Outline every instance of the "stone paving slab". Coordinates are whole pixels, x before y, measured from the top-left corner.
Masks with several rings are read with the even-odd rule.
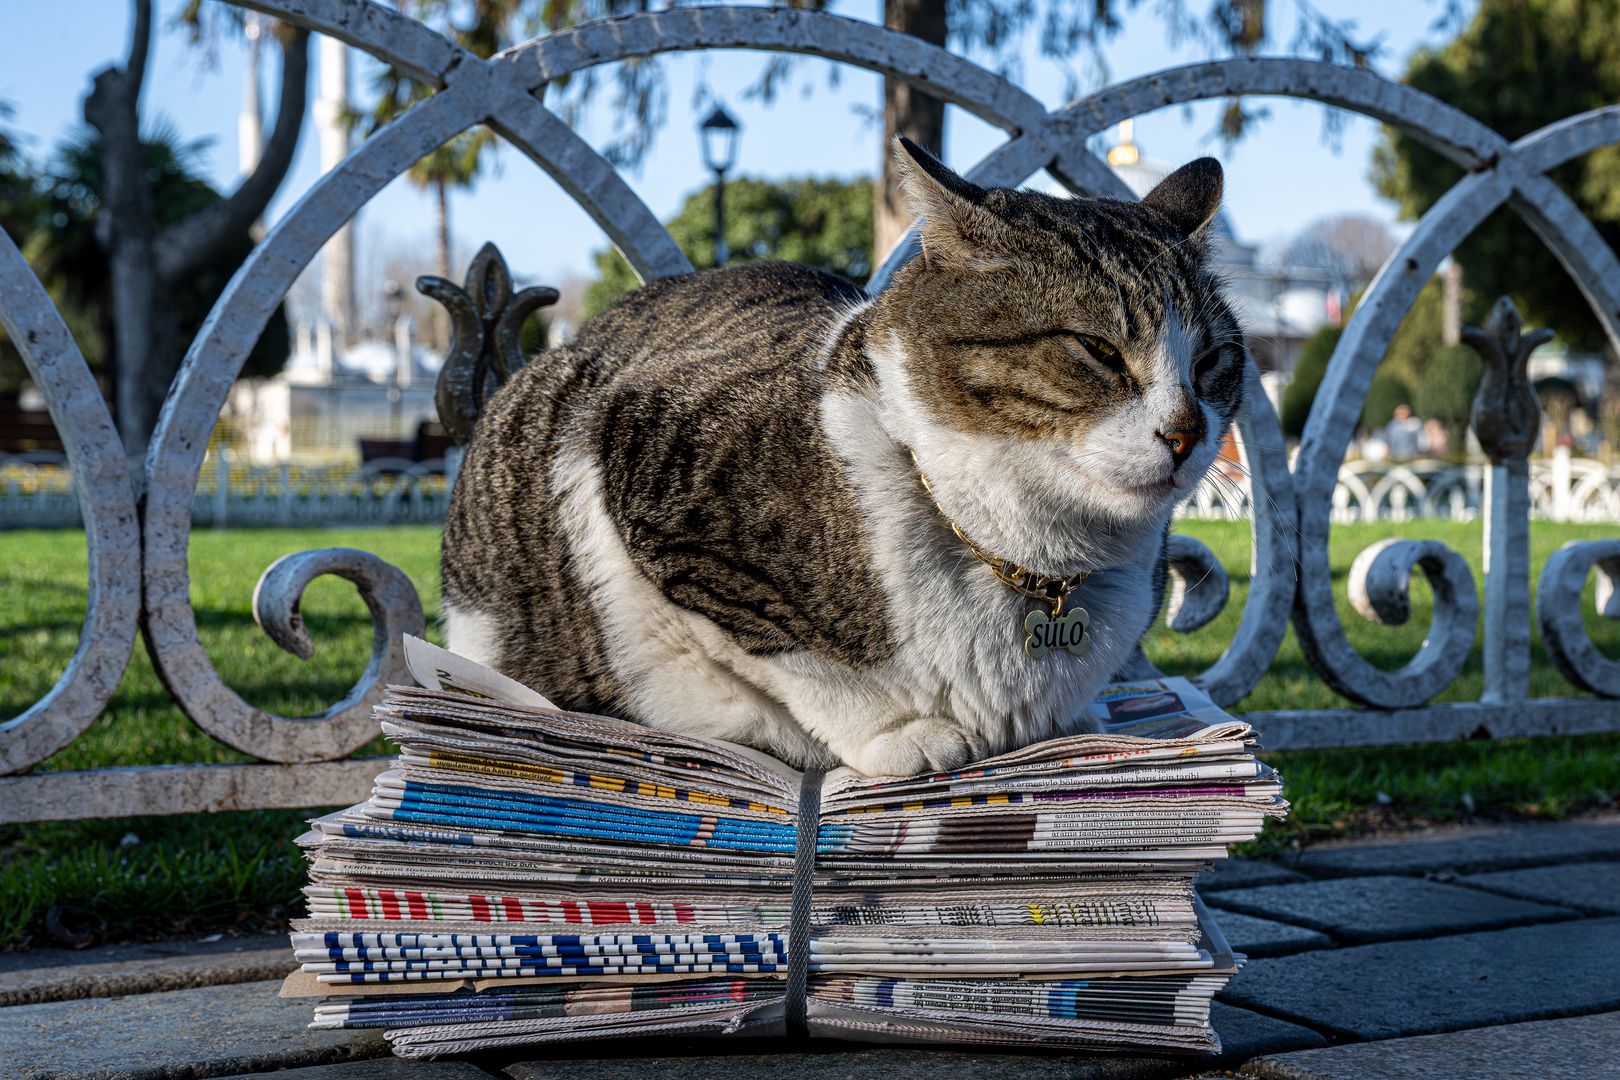
[[[1526,1080],[1620,1080],[1620,1057],[1614,1050],[1620,1039],[1620,1013],[1612,1013],[1509,1025],[1444,1034],[1378,1042],[1351,1044],[1262,1058],[1243,1067],[1242,1074],[1269,1080]]]
[[[1078,1053],[910,1046],[890,1047],[816,1040],[803,1047],[784,1049],[766,1039],[726,1041],[643,1038],[566,1044],[536,1050],[534,1059],[506,1065],[505,1072],[512,1080],[693,1080],[753,1080],[759,1076],[779,1080],[889,1080],[893,1077],[921,1080],[1165,1080],[1192,1075],[1206,1068],[1233,1068],[1256,1056],[1327,1045],[1323,1036],[1307,1028],[1218,1002],[1212,1006],[1211,1020],[1223,1041],[1220,1057]]]
[[[1466,876],[1456,879],[1459,883],[1504,895],[1574,908],[1590,915],[1620,915],[1620,862],[1604,862],[1577,863]]]
[[[1470,874],[1590,860],[1620,860],[1620,814],[1576,822],[1425,829],[1393,838],[1331,842],[1310,847],[1302,855],[1298,868],[1317,878],[1383,874],[1422,875],[1440,871]]]
[[[1216,861],[1212,870],[1200,874],[1195,881],[1195,886],[1201,894],[1227,889],[1290,883],[1309,880],[1307,875],[1267,862],[1237,858]]]
[[[803,1050],[768,1052],[757,1049],[727,1047],[723,1053],[712,1043],[626,1039],[589,1051],[594,1057],[571,1056],[584,1048],[580,1043],[557,1048],[542,1059],[513,1063],[504,1069],[510,1080],[756,1080],[765,1076],[771,1080],[918,1080],[1163,1080],[1190,1075],[1208,1064],[1209,1058],[939,1049],[920,1047],[882,1047],[814,1041]]]
[[[52,947],[41,947],[15,952],[0,952],[0,981],[5,975],[18,971],[151,960],[191,958],[255,951],[288,946],[288,934],[283,931],[232,936],[209,935],[220,939],[189,941],[181,940],[97,946],[80,950]]]
[[[1317,951],[1250,962],[1221,993],[1222,1001],[1302,1023],[1333,1035],[1365,1040],[1386,1039],[1620,1009],[1620,918],[1569,921],[1490,932]]]
[[[379,1031],[310,1031],[307,1026],[313,1011],[309,999],[278,999],[279,980],[138,995],[132,997],[53,1002],[0,1009],[0,1067],[21,1080],[161,1080],[258,1072],[379,1056],[388,1052]]]
[[[1222,909],[1215,919],[1232,949],[1253,958],[1280,956],[1311,949],[1332,947],[1333,939],[1316,930]]]
[[[258,1072],[240,1076],[237,1080],[489,1080],[494,1074],[465,1061],[424,1061],[390,1057],[270,1072]]]
[[[1327,1039],[1312,1029],[1217,1001],[1211,1006],[1211,1022],[1222,1040],[1222,1054],[1212,1062],[1212,1067],[1231,1068],[1259,1055],[1279,1053],[1327,1045]]]
[[[299,966],[284,935],[276,947],[227,952],[214,951],[139,959],[124,959],[0,972],[0,1007],[89,998],[104,998],[283,978]],[[47,954],[30,953],[45,960],[57,959]]]
[[[1257,917],[1285,921],[1326,933],[1341,941],[1356,944],[1498,928],[1578,917],[1571,909],[1535,903],[1458,886],[1408,877],[1387,876],[1313,881],[1307,883],[1223,891],[1210,896],[1209,905]]]

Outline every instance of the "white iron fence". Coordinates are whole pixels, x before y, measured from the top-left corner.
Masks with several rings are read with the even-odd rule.
[[[1420,459],[1399,463],[1357,460],[1341,465],[1332,496],[1330,519],[1333,525],[1437,519],[1470,522],[1480,518],[1488,461],[1460,465],[1433,459]],[[1551,458],[1529,461],[1530,517],[1539,521],[1620,524],[1620,466],[1573,456],[1562,447]],[[1205,520],[1235,520],[1251,517],[1252,486],[1240,471],[1218,472],[1199,486],[1177,517]]]
[[[191,524],[202,526],[303,526],[437,524],[443,522],[454,477],[454,464],[438,459],[421,462],[389,458],[372,460],[361,465],[253,465],[233,462],[217,454],[205,466],[191,502]],[[0,528],[79,527],[83,522],[70,468],[61,455],[36,452],[32,461],[0,454]]]
[[[380,459],[360,465],[253,465],[231,462],[217,455],[205,465],[192,501],[191,524],[210,527],[441,524],[453,482],[453,462]],[[1425,519],[1472,521],[1479,517],[1487,463],[1457,465],[1429,458],[1398,464],[1357,460],[1342,465],[1331,501],[1334,525]],[[1552,459],[1530,462],[1531,518],[1559,522],[1620,523],[1620,468],[1561,452]],[[0,455],[0,529],[77,527],[83,524],[70,467],[62,454],[40,451],[20,456]],[[1251,517],[1252,488],[1246,476],[1236,472],[1206,479],[1177,516],[1206,520],[1237,520]]]

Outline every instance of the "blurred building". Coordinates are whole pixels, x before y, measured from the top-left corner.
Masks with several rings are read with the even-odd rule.
[[[394,342],[364,340],[347,349],[338,349],[329,323],[298,329],[296,346],[283,371],[271,379],[242,379],[235,384],[221,416],[222,437],[255,464],[288,461],[313,462],[377,456],[413,456],[409,454],[363,454],[361,441],[411,443],[424,423],[435,423],[434,385],[442,358],[435,350],[413,341],[408,323],[402,320]]]

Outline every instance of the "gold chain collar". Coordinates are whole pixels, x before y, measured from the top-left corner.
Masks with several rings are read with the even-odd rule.
[[[997,579],[1022,596],[1052,604],[1054,618],[1061,616],[1063,607],[1069,596],[1083,584],[1092,571],[1088,570],[1063,578],[1059,578],[1038,574],[1010,561],[987,553],[960,528],[941,505],[915,452],[910,451],[923,485],[938,511],[955,534],[979,560],[989,567]]]

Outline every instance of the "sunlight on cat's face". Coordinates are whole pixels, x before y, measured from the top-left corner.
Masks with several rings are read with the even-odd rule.
[[[990,191],[971,210],[971,230],[935,231],[925,240],[926,269],[915,277],[905,332],[911,384],[936,423],[978,435],[995,437],[1057,462],[1074,481],[1073,496],[1120,518],[1154,517],[1191,493],[1219,455],[1219,445],[1242,405],[1245,354],[1240,327],[1204,257],[1202,239],[1183,236],[1144,205],[1114,200],[1059,199],[1028,192]]]

